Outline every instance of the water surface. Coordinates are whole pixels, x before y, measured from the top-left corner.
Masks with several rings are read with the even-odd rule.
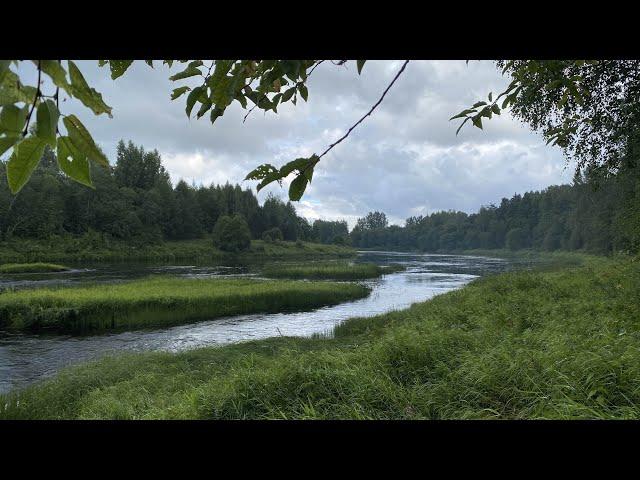
[[[336,325],[351,317],[371,316],[409,307],[413,303],[424,301],[434,296],[463,286],[477,277],[510,269],[514,264],[508,260],[476,256],[445,255],[366,251],[359,254],[355,262],[373,262],[380,265],[395,263],[404,265],[406,270],[363,282],[373,288],[370,297],[305,312],[243,315],[166,328],[86,336],[46,335],[0,332],[0,393],[52,375],[65,366],[97,358],[104,355],[124,351],[158,350],[175,352],[187,349],[278,336],[310,336],[315,333],[328,333]],[[259,276],[260,268],[255,265],[179,265],[118,264],[76,266],[71,272],[11,275],[0,278],[0,288],[36,288],[42,286],[79,284],[89,282],[117,282],[153,274],[169,274],[194,277],[235,276]]]

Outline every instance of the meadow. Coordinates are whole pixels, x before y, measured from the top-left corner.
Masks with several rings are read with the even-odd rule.
[[[29,289],[3,292],[0,296],[0,329],[15,330],[77,332],[97,331],[166,326],[231,315],[265,312],[300,311],[363,297],[369,293],[369,289],[361,285],[323,282],[263,281],[252,279],[199,279],[158,276],[133,281],[111,284],[104,283],[85,286]]]
[[[338,326],[331,335],[302,338],[281,337],[214,348],[204,348],[178,353],[140,353],[115,356],[64,370],[54,378],[0,397],[0,418],[38,418],[129,419],[152,418],[250,419],[603,419],[640,418],[640,259],[627,257],[584,257],[576,265],[540,270],[522,270],[481,278],[465,287],[402,310],[370,318],[354,318]]]

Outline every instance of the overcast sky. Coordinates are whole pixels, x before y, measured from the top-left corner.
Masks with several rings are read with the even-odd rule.
[[[295,204],[298,212],[310,219],[346,219],[352,227],[356,218],[374,210],[384,211],[392,223],[403,224],[406,217],[451,209],[472,213],[483,205],[500,202],[502,197],[571,181],[573,168],[567,166],[559,148],[546,146],[541,137],[507,114],[484,122],[484,131],[467,125],[456,137],[457,122],[448,119],[477,100],[485,99],[489,91],[499,92],[508,82],[490,61],[462,61],[412,61],[373,115],[367,119],[343,142],[322,159],[301,202]],[[167,77],[185,67],[178,63],[171,70],[157,62],[154,70],[137,61],[122,78],[111,81],[107,67],[99,68],[96,62],[78,62],[88,81],[113,109],[113,120],[104,115],[98,117],[68,101],[60,106],[64,113],[76,112],[113,162],[117,140],[124,139],[159,151],[173,181],[182,179],[199,184],[238,182],[259,163],[270,163],[279,166],[295,158],[322,152],[374,104],[401,65],[401,61],[369,61],[358,77],[354,61],[340,67],[325,61],[310,77],[308,102],[278,107],[278,114],[255,111],[243,125],[244,110],[236,103],[212,126],[207,115],[199,120],[186,118],[184,97],[170,102],[170,91],[183,83],[169,81]],[[261,204],[270,191],[286,199],[287,183],[284,188],[271,186],[258,193]],[[255,189],[255,182],[243,182],[243,186]]]

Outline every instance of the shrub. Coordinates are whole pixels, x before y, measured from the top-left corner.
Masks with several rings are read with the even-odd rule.
[[[248,250],[251,244],[251,235],[249,227],[243,216],[237,214],[232,216],[221,216],[216,223],[213,230],[213,241],[215,246],[224,251],[232,252],[236,252]]]
[[[262,237],[262,239],[266,242],[272,242],[282,241],[283,239],[283,234],[281,230],[277,227],[274,227],[263,232]]]

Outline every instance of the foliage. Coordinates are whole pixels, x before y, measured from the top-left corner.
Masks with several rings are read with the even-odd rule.
[[[262,235],[262,240],[269,243],[271,242],[275,242],[282,241],[284,237],[283,236],[282,232],[278,227],[274,227],[272,228],[264,231]]]
[[[540,192],[528,192],[523,195],[517,194],[509,199],[503,198],[499,205],[489,205],[470,215],[463,212],[448,211],[436,212],[426,216],[409,217],[404,227],[392,225],[385,228],[368,228],[366,218],[360,219],[350,235],[352,243],[355,247],[432,251],[451,251],[475,249],[514,249],[531,248],[545,250],[582,250],[601,253],[615,251],[636,252],[640,250],[640,169],[628,162],[622,165],[617,175],[604,178],[577,174],[573,185],[551,186]]]
[[[292,204],[270,195],[261,207],[254,193],[237,185],[192,186],[181,180],[173,187],[157,150],[148,151],[130,142],[119,141],[115,165],[107,169],[90,166],[92,179],[96,180],[95,189],[86,189],[58,171],[56,153],[46,146],[43,156],[30,181],[21,191],[20,196],[12,197],[4,170],[0,168],[0,239],[23,238],[36,238],[44,240],[72,235],[81,236],[93,232],[108,243],[116,243],[121,240],[139,248],[167,240],[198,239],[211,232],[220,215],[241,214],[247,221],[253,238],[259,238],[266,229],[279,228],[286,240],[314,241],[312,228],[308,221],[298,215]]]
[[[251,236],[248,224],[241,215],[225,216],[220,217],[214,227],[212,234],[214,245],[224,251],[231,252],[239,252],[248,250],[251,244]]]
[[[61,92],[77,100],[96,115],[106,114],[112,118],[112,108],[105,103],[101,94],[89,85],[75,62],[68,60],[65,65],[59,60],[33,60],[37,70],[37,84],[33,86],[22,85],[18,74],[11,68],[17,68],[21,60],[0,60],[0,155],[9,150],[14,149],[7,165],[7,177],[11,192],[15,194],[22,189],[37,166],[45,146],[57,149],[60,169],[74,180],[88,186],[92,186],[89,161],[107,167],[108,161],[80,120],[73,114],[65,115],[58,109]],[[171,68],[174,63],[186,64],[185,68],[169,77],[174,83],[200,76],[203,81],[197,86],[184,85],[176,87],[170,95],[172,101],[186,94],[186,115],[190,118],[195,108],[196,119],[208,113],[212,124],[224,114],[228,106],[237,101],[245,110],[250,101],[253,105],[247,115],[255,109],[277,113],[278,106],[289,102],[295,105],[299,95],[306,103],[308,96],[307,81],[310,73],[325,60],[212,60],[206,66],[204,60],[164,60],[163,64]],[[313,155],[302,164],[296,160],[278,170],[271,166],[255,170],[246,178],[261,179],[267,182],[280,180],[296,170],[299,174],[290,187],[290,200],[299,200],[312,177],[313,168],[320,157]],[[99,60],[99,66],[109,65],[112,80],[122,76],[132,64],[133,60]],[[37,109],[35,131],[29,136],[29,127],[34,109]],[[357,60],[357,73],[361,73],[365,60]],[[45,80],[53,92],[43,92]],[[66,129],[67,136],[59,133],[62,126]],[[279,177],[270,177],[274,170],[279,173]],[[153,69],[153,61],[147,59],[147,64]],[[264,177],[265,168],[270,179]],[[346,64],[345,60],[336,63]]]
[[[368,289],[358,285],[280,281],[274,282],[240,279],[189,279],[159,276],[124,283],[62,288],[44,288],[3,293],[0,297],[0,327],[15,330],[50,330],[72,332],[91,330],[108,330],[168,325],[193,322],[199,320],[239,314],[301,310],[339,303],[346,300],[360,298],[368,294]]]
[[[480,279],[458,291],[451,292],[405,310],[372,317],[351,319],[337,326],[333,335],[314,338],[275,338],[220,347],[203,348],[175,354],[160,352],[125,354],[65,370],[52,379],[0,398],[0,418],[139,419],[143,418],[258,419],[640,419],[640,351],[636,318],[640,315],[640,263],[631,259],[586,259],[584,266],[543,272],[519,271]]]

